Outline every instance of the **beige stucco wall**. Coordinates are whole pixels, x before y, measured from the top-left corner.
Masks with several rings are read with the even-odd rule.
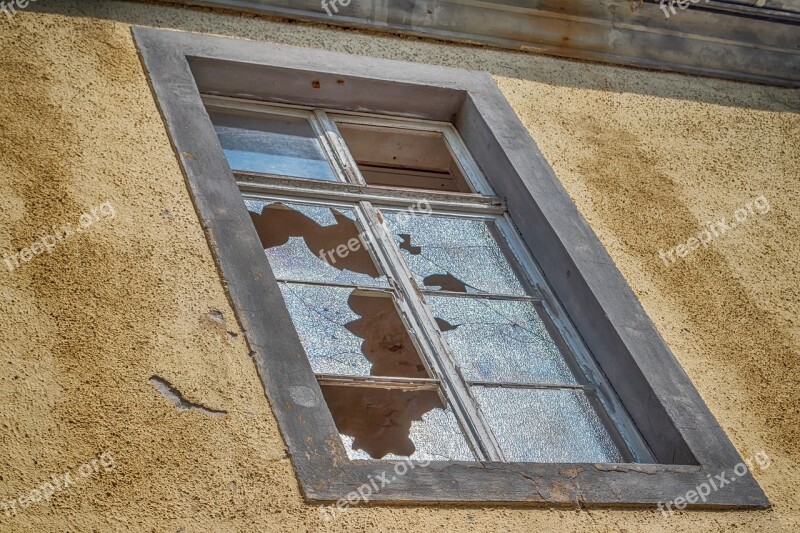
[[[382,531],[699,530],[795,531],[800,527],[798,390],[800,215],[800,97],[797,91],[607,67],[534,56],[203,11],[116,2],[79,3],[41,0],[37,6],[0,23],[0,255],[14,252],[107,201],[116,213],[11,271],[0,261],[0,499],[13,499],[68,471],[76,484],[9,517],[0,511],[0,531],[102,530],[107,531],[378,530]],[[303,502],[281,436],[219,278],[131,38],[130,24],[173,28],[373,56],[490,71],[615,261],[741,455],[765,451],[773,461],[768,469],[753,472],[775,508],[756,512],[685,512],[666,518],[656,511],[514,509],[510,508],[356,507],[326,526],[316,508]],[[728,217],[762,194],[771,207],[667,269],[656,254],[696,235],[702,223]],[[188,400],[227,413],[224,417],[176,409],[147,382],[154,374],[172,383]],[[78,466],[107,451],[117,467],[80,476]],[[224,324],[214,317],[213,309],[223,312]]]

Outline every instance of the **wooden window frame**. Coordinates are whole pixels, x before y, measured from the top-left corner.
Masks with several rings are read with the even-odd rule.
[[[366,184],[337,126],[341,123],[382,126],[386,128],[441,133],[451,156],[464,175],[472,193],[439,193],[436,210],[431,205],[431,214],[448,215],[491,222],[499,234],[498,242],[526,289],[528,296],[469,295],[475,297],[537,302],[544,307],[547,325],[555,331],[554,340],[578,379],[579,385],[531,384],[508,382],[484,382],[487,386],[555,389],[574,388],[592,396],[600,417],[620,451],[631,462],[652,463],[653,456],[619,400],[569,321],[553,318],[566,316],[511,221],[502,198],[497,197],[452,124],[336,111],[266,103],[234,98],[204,95],[203,101],[207,108],[217,112],[234,111],[259,114],[295,116],[308,118],[340,182],[313,180],[233,170],[239,188],[247,197],[331,205],[345,205],[360,212],[359,223],[369,237],[367,244],[373,258],[383,271],[398,279],[396,303],[402,315],[412,319],[418,337],[425,340],[420,351],[423,360],[433,360],[427,368],[445,390],[443,398],[465,430],[465,437],[479,460],[507,461],[468,389],[477,383],[459,375],[453,352],[441,338],[432,318],[425,316],[424,303],[410,304],[418,299],[412,278],[397,247],[379,227],[378,211],[411,209],[421,201],[428,203],[428,190],[401,189]],[[448,293],[420,288],[422,295]],[[352,183],[362,187],[357,194],[348,188]],[[484,207],[487,201],[497,208],[488,213]],[[461,293],[449,293],[453,296],[466,296]]]
[[[337,501],[402,464],[397,461],[349,461],[242,199],[239,185],[225,158],[202,100],[202,94],[336,110],[345,113],[361,112],[452,124],[498,197],[463,203],[481,212],[499,211],[505,201],[510,219],[553,293],[564,319],[574,327],[655,456],[655,463],[593,464],[434,461],[408,469],[368,499],[379,502],[430,502],[613,506],[653,506],[682,496],[714,475],[733,470],[741,458],[654,327],[610,257],[577,210],[528,133],[487,73],[407,63],[173,31],[134,27],[134,37],[203,228],[290,453],[304,496],[309,502]],[[387,190],[372,186],[324,182],[306,187],[323,199],[384,195],[397,205],[425,197],[435,209],[452,205],[453,193]],[[749,472],[690,507],[723,508],[765,508],[770,502]],[[268,184],[271,192],[297,190],[295,183],[275,178]],[[243,189],[260,186],[257,175],[238,175]]]

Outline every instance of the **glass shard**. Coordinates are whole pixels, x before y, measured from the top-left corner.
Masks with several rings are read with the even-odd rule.
[[[211,111],[209,113],[231,169],[236,170],[273,174],[301,178],[330,181],[338,181],[313,128],[308,120],[304,118],[267,114],[250,115],[238,112],[221,112]]]
[[[354,211],[350,209],[250,199],[245,202],[276,278],[288,280],[337,283],[358,286],[389,286],[386,277],[380,274],[366,247]]]
[[[363,177],[368,184],[398,187],[470,193],[471,190],[458,165],[449,151],[445,136],[440,132],[337,122],[337,126]]]
[[[382,215],[395,239],[419,286],[427,289],[461,292],[513,295],[525,295],[524,290],[492,234],[486,221],[481,220],[439,216],[412,215],[406,212],[395,212],[383,211]]]
[[[602,463],[625,462],[623,457],[583,391],[572,389],[521,389],[473,386],[472,390],[507,460],[513,462]]]
[[[576,384],[575,377],[539,315],[533,302],[525,301],[493,300],[482,298],[427,295],[426,300],[466,379],[470,380],[527,383]]]
[[[451,411],[443,405],[439,396],[435,391],[426,390],[408,391],[374,388],[324,385],[322,390],[350,459],[381,459],[452,460],[473,461],[474,457]]]
[[[303,346],[315,373],[363,376],[380,376],[414,378],[426,378],[430,377],[395,307],[391,296],[383,292],[358,290],[345,288],[284,283],[280,283],[281,290]]]

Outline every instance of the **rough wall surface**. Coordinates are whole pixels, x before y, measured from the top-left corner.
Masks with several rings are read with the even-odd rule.
[[[0,499],[12,500],[67,472],[75,483],[10,515],[0,512],[0,531],[98,530],[103,531],[377,530],[381,531],[698,530],[796,531],[800,528],[798,391],[800,214],[800,98],[797,91],[591,65],[548,58],[202,11],[112,1],[42,3],[0,23],[0,255],[12,255],[62,224],[79,225],[80,216],[108,201],[114,212],[11,270],[0,261]],[[304,503],[280,434],[215,267],[131,38],[131,24],[172,28],[366,55],[490,71],[617,264],[726,432],[745,458],[764,450],[772,460],[768,469],[753,471],[775,508],[756,512],[684,512],[666,517],[649,510],[386,507],[358,506],[326,524],[316,507]],[[763,194],[770,207],[667,267],[657,255],[697,235],[705,222],[728,218]],[[180,410],[150,382],[155,376],[184,399]],[[80,466],[101,455],[94,468]]]

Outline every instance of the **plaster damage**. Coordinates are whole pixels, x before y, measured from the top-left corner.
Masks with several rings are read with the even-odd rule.
[[[148,381],[161,395],[169,401],[179,410],[196,410],[204,414],[212,416],[223,416],[227,414],[225,411],[210,409],[200,404],[186,400],[177,388],[163,378],[156,376],[152,376]]]
[[[504,531],[557,530],[705,531],[709,530],[794,531],[800,527],[798,384],[800,207],[800,107],[797,91],[614,68],[527,55],[196,10],[112,1],[38,3],[0,30],[0,254],[20,249],[53,224],[71,220],[101,199],[113,201],[117,217],[13,272],[0,272],[0,406],[0,497],[23,493],[39,480],[108,449],[118,469],[13,518],[0,515],[0,531],[79,530],[382,530]],[[229,319],[226,329],[238,338],[203,327],[209,308],[234,318],[133,44],[129,24],[151,25],[403,60],[489,70],[629,282],[708,405],[744,457],[765,449],[773,467],[754,473],[775,506],[771,511],[685,512],[665,518],[655,510],[527,509],[506,507],[356,506],[327,524],[314,506],[303,502],[292,467],[240,329]],[[656,252],[698,232],[696,228],[761,193],[770,200],[772,212],[666,270]],[[169,376],[194,403],[226,407],[227,416],[209,417],[195,410],[179,411],[152,390],[150,376]]]

